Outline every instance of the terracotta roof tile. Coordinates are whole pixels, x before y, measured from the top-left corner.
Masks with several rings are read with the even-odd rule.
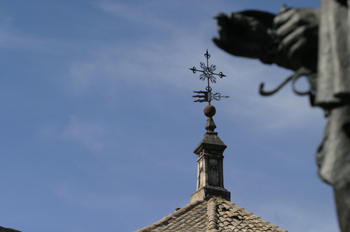
[[[208,218],[207,213],[207,201],[200,201],[188,205],[184,207],[165,217],[159,221],[151,225],[141,229],[137,232],[148,232],[153,231],[151,232],[176,231],[187,231],[191,232],[192,231],[205,232]]]
[[[138,230],[137,232],[169,232],[174,231],[183,232],[187,231],[189,232],[193,231],[200,232],[217,232],[221,231],[226,232],[287,232],[286,230],[282,229],[277,226],[270,223],[251,213],[243,208],[238,206],[231,202],[218,197],[213,197],[208,200],[195,202],[184,207],[165,217],[159,221],[151,225]]]

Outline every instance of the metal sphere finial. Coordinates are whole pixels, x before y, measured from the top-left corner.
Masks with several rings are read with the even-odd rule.
[[[216,113],[216,110],[214,106],[212,105],[208,105],[204,108],[204,112],[205,116],[209,117],[213,117]]]

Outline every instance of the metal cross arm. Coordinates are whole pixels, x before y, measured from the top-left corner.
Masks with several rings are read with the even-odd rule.
[[[211,57],[207,49],[206,52],[204,55],[206,57],[207,61],[207,65],[206,66],[204,62],[200,62],[200,66],[202,69],[203,70],[199,70],[195,67],[189,69],[192,70],[194,74],[197,72],[202,72],[202,74],[200,76],[200,80],[203,80],[203,82],[206,78],[208,81],[208,87],[209,85],[209,79],[212,83],[216,83],[216,79],[215,75],[219,76],[221,78],[226,77],[222,72],[218,73],[214,73],[214,72],[216,69],[216,65],[213,65],[213,64],[209,66],[209,58]]]

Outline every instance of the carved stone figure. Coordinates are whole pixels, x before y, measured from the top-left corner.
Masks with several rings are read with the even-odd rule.
[[[267,64],[276,64],[282,67],[292,70],[296,73],[282,83],[275,91],[266,92],[261,85],[260,92],[264,95],[273,94],[287,82],[292,81],[292,86],[300,76],[306,75],[310,83],[310,91],[300,92],[293,88],[296,93],[310,96],[311,104],[324,109],[327,121],[323,140],[316,153],[316,157],[319,168],[318,170],[320,178],[333,186],[341,232],[350,232],[350,11],[349,6],[350,0],[321,0],[321,10],[303,8],[299,9],[288,8],[282,5],[280,12],[276,15],[259,11],[244,11],[227,15],[221,14],[217,15],[219,38],[212,38],[216,45],[232,55],[258,59]]]

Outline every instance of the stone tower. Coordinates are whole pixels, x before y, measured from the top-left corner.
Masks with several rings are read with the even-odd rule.
[[[207,122],[205,128],[207,131],[204,135],[203,139],[198,145],[193,152],[197,155],[198,170],[197,179],[197,188],[196,192],[192,194],[190,202],[193,202],[206,199],[212,196],[222,197],[223,199],[230,200],[230,192],[224,188],[223,167],[223,153],[227,146],[218,136],[218,132],[214,132],[216,126],[212,118],[216,112],[215,107],[211,105],[207,105],[204,110],[204,113],[207,117]]]

